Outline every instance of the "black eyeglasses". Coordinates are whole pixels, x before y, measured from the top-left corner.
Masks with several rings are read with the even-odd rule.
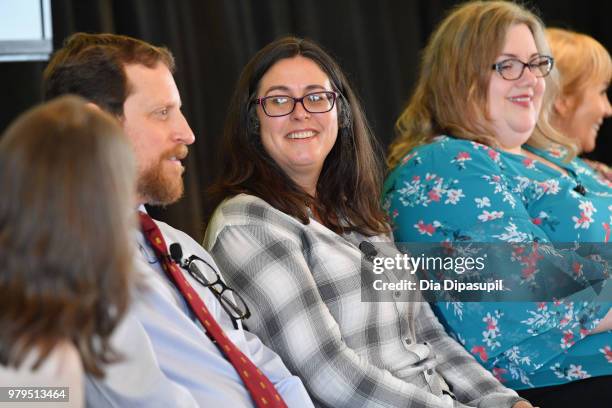
[[[278,117],[287,115],[293,112],[297,102],[301,103],[305,110],[310,113],[324,113],[332,110],[338,95],[335,91],[320,91],[318,92],[309,93],[299,98],[295,98],[288,95],[276,95],[258,98],[255,101],[255,103],[261,105],[265,114],[271,117]]]
[[[535,76],[539,78],[547,76],[552,70],[554,63],[553,57],[543,55],[533,57],[530,61],[526,63],[514,58],[507,59],[499,62],[492,65],[492,69],[497,71],[505,80],[518,80],[523,74],[525,68],[528,68]]]
[[[182,249],[179,243],[174,243],[170,245],[170,253],[173,260],[180,266],[189,272],[192,277],[202,285],[210,289],[217,298],[225,311],[231,317],[235,327],[238,320],[248,319],[251,314],[249,309],[243,298],[236,292],[225,284],[216,270],[205,260],[195,255],[191,255],[188,259],[182,259]]]

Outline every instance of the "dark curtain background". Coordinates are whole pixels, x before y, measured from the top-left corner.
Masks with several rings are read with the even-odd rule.
[[[156,208],[150,209],[153,215],[188,233],[200,242],[202,235],[202,215],[205,197],[204,190],[216,176],[220,165],[217,150],[222,131],[224,117],[234,84],[243,66],[256,51],[270,41],[284,34],[294,34],[316,40],[336,57],[354,84],[363,102],[369,119],[381,143],[386,146],[392,138],[393,123],[407,100],[417,75],[419,50],[423,47],[434,26],[456,1],[448,0],[255,0],[52,0],[54,46],[58,49],[66,36],[77,31],[118,33],[137,37],[158,45],[165,45],[171,49],[177,60],[176,80],[182,96],[185,114],[197,138],[186,165],[186,196],[179,202],[164,209]],[[611,7],[605,1],[541,0],[528,3],[537,9],[546,24],[569,28],[592,35],[612,51]],[[17,63],[0,63],[0,131],[22,111],[40,101],[40,81],[45,62],[21,62]],[[591,157],[611,163],[612,124],[610,119],[600,131],[597,151]]]

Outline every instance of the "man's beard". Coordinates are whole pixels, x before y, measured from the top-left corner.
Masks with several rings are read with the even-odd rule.
[[[184,159],[187,154],[187,148],[183,145],[162,154],[159,160],[148,168],[142,171],[138,179],[137,186],[137,191],[139,196],[144,198],[148,204],[159,205],[166,205],[171,204],[177,201],[182,197],[184,190],[182,175],[176,175],[164,171],[164,161],[172,157],[179,159]]]

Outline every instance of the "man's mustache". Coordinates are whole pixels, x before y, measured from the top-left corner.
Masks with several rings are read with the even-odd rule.
[[[171,149],[170,149],[162,154],[161,157],[163,159],[168,159],[175,158],[179,160],[184,160],[187,156],[189,152],[187,146],[183,145],[180,145],[176,147]]]

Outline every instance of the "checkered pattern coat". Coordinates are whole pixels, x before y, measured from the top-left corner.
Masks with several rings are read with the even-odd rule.
[[[209,249],[228,283],[244,296],[254,315],[245,323],[267,345],[278,353],[291,371],[301,377],[316,405],[323,407],[402,407],[419,408],[466,407],[510,407],[520,399],[515,392],[504,387],[456,342],[447,335],[426,302],[361,302],[361,253],[357,246],[362,240],[389,240],[383,237],[369,238],[355,234],[341,236],[312,220],[308,226],[274,208],[259,198],[243,194],[225,201],[217,210],[207,230],[204,246]]]

